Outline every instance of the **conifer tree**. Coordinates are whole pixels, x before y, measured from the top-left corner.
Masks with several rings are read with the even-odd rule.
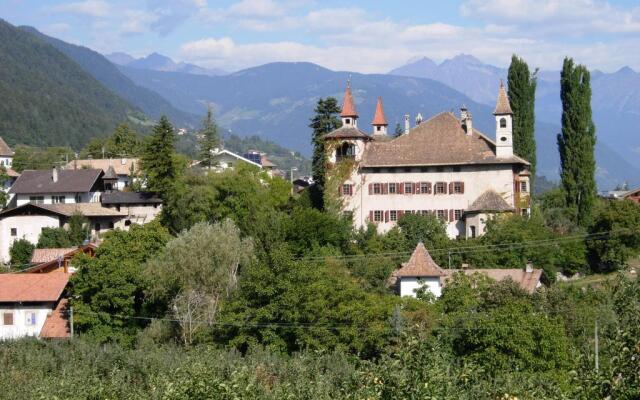
[[[202,127],[199,132],[200,136],[199,142],[200,150],[200,156],[202,165],[206,167],[211,167],[214,163],[214,150],[220,147],[220,139],[217,125],[213,116],[213,111],[211,105],[208,106],[207,114],[202,123]]]
[[[143,153],[141,159],[141,167],[146,178],[146,185],[148,190],[156,192],[163,196],[170,190],[177,176],[177,168],[174,156],[176,136],[173,127],[166,117],[162,116],[159,121],[153,129],[153,133],[149,136]]]
[[[530,162],[531,166],[532,181],[535,177],[536,165],[535,117],[535,101],[536,79],[537,69],[531,74],[527,64],[524,60],[513,54],[508,73],[508,97],[514,114],[513,123],[513,142],[515,154]]]
[[[397,137],[401,136],[402,135],[404,131],[399,122],[397,122],[395,127],[394,136]]]
[[[563,109],[562,116],[562,133],[557,136],[559,150],[561,162],[561,174],[562,186],[565,192],[567,206],[575,212],[576,221],[581,225],[585,225],[589,222],[596,195],[595,170],[596,166],[594,152],[596,140],[595,126],[592,120],[591,101],[590,74],[586,67],[582,65],[575,65],[572,58],[565,58],[561,75],[561,97]]]
[[[324,195],[326,164],[327,156],[325,152],[324,141],[323,136],[341,126],[341,122],[337,115],[340,111],[337,100],[331,96],[325,99],[320,98],[314,110],[315,114],[311,121],[309,127],[313,129],[312,140],[313,147],[312,166],[312,173],[314,184],[311,188],[311,195],[314,208],[322,209],[324,205],[323,197]]]

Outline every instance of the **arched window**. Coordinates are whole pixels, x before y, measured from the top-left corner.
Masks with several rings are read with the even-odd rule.
[[[501,118],[499,122],[500,124],[500,128],[506,128],[507,126],[507,122],[506,118]]]
[[[336,160],[339,161],[343,159],[353,159],[355,156],[355,145],[351,143],[345,142],[342,145],[337,148],[336,153]]]

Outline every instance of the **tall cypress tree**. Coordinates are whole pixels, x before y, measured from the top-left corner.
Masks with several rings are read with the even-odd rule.
[[[320,98],[314,110],[315,115],[311,118],[309,127],[313,129],[312,138],[313,149],[312,166],[312,173],[314,184],[311,188],[311,197],[314,207],[321,209],[325,206],[323,199],[324,193],[327,156],[325,152],[324,135],[336,129],[342,125],[338,115],[340,108],[336,99],[332,97],[325,98],[327,99]]]
[[[595,170],[596,166],[594,152],[596,141],[595,126],[592,120],[591,101],[590,74],[586,67],[582,65],[575,65],[572,58],[565,58],[561,75],[562,125],[562,132],[557,138],[561,162],[561,174],[562,186],[565,192],[567,206],[573,209],[576,214],[576,220],[579,224],[584,225],[589,222],[596,195]]]
[[[537,70],[531,75],[527,63],[522,59],[513,54],[508,73],[508,95],[511,107],[514,113],[513,124],[513,142],[515,154],[525,159],[531,163],[531,169],[532,181],[535,177],[536,165],[536,152],[535,129],[534,123],[535,119],[535,101],[536,79]]]
[[[220,139],[217,125],[214,119],[212,107],[208,106],[207,114],[202,123],[202,127],[199,132],[200,136],[199,142],[202,165],[210,168],[214,163],[213,158],[214,156],[213,151],[220,146]]]
[[[141,167],[146,178],[147,189],[159,193],[162,197],[171,189],[177,176],[177,167],[174,158],[176,136],[173,127],[166,117],[163,115],[153,129],[153,133],[149,136],[143,153],[141,159]]]

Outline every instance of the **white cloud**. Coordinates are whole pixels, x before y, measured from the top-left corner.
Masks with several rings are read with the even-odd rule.
[[[108,2],[100,0],[86,0],[86,1],[63,4],[53,7],[54,12],[65,12],[89,16],[92,17],[105,17],[111,14],[111,7]]]
[[[284,8],[272,0],[242,0],[233,4],[227,9],[227,14],[231,16],[260,17],[276,17],[284,14]]]

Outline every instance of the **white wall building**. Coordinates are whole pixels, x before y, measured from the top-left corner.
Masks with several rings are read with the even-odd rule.
[[[358,128],[358,118],[350,87],[346,91],[341,115],[343,126],[325,135],[329,165],[329,173],[341,163],[352,163],[352,171],[339,189],[343,204],[343,211],[352,214],[354,226],[359,228],[373,222],[381,233],[390,230],[401,216],[407,213],[432,213],[447,222],[447,232],[450,237],[469,237],[483,234],[485,221],[496,212],[514,212],[528,214],[530,205],[529,162],[512,154],[512,113],[504,88],[501,84],[495,111],[497,143],[473,128],[471,115],[464,107],[459,118],[452,113],[443,112],[411,128],[406,117],[405,133],[396,138],[387,137],[387,124],[380,98],[373,122],[373,134],[369,135]]]
[[[67,302],[63,294],[69,278],[68,274],[59,273],[45,274],[23,274],[0,274],[0,340],[7,340],[25,337],[52,338],[66,338],[70,336],[70,330],[68,324]]]
[[[392,275],[391,283],[396,285],[398,293],[402,296],[416,297],[419,290],[423,290],[439,298],[448,281],[454,277],[456,273],[463,273],[467,275],[481,274],[497,281],[509,279],[516,283],[526,292],[532,293],[541,286],[542,270],[533,268],[529,265],[522,269],[442,269],[432,258],[423,244],[419,242],[408,262],[402,264],[401,268],[397,269]]]
[[[102,179],[103,171],[99,169],[88,169],[68,170],[54,168],[50,170],[25,170],[16,180],[8,192],[14,196],[9,206],[21,206],[28,203],[45,204],[94,203],[99,203],[101,194],[104,190]]]
[[[13,159],[14,153],[12,149],[8,146],[4,140],[0,136],[0,166],[4,167],[8,169],[12,167],[13,163]]]

